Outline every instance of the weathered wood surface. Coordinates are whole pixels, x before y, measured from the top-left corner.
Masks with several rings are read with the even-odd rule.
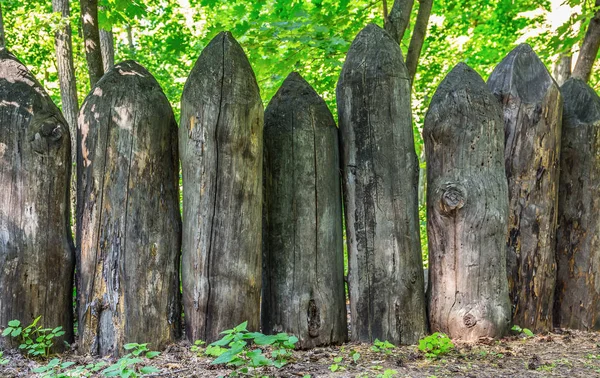
[[[564,104],[562,146],[560,161],[559,208],[557,240],[557,277],[555,311],[555,324],[561,327],[588,330],[600,330],[600,240],[598,236],[600,232],[600,157],[600,99],[594,90],[580,79],[570,78],[561,88]]]
[[[42,315],[41,324],[50,327],[62,326],[65,331],[64,340],[72,343],[73,337],[72,293],[75,256],[69,224],[70,213],[69,192],[71,164],[69,126],[46,92],[24,65],[5,49],[0,54],[0,320],[0,328],[5,327],[10,320],[17,319],[27,326],[36,316]],[[62,340],[56,340],[56,349],[60,351],[64,347]],[[0,347],[7,347],[5,338],[0,338]]]
[[[349,263],[349,290],[351,306],[351,336],[353,340],[372,342],[376,338],[398,344],[413,344],[427,332],[424,295],[424,282],[420,242],[417,197],[418,163],[414,147],[410,100],[410,83],[399,45],[380,27],[370,24],[360,32],[350,47],[337,87],[337,101],[340,129],[341,163],[343,171],[345,213]]]
[[[288,332],[299,337],[298,348],[311,348],[319,345],[338,344],[347,340],[346,306],[345,299],[342,222],[341,185],[339,167],[338,132],[335,122],[325,102],[298,73],[290,73],[267,107],[265,113],[264,146],[264,203],[263,264],[262,329],[264,333]]]
[[[495,69],[488,80],[488,87],[500,102],[504,113],[505,147],[505,164],[509,193],[509,208],[507,248],[507,268],[509,291],[513,311],[512,322],[535,332],[543,332],[551,330],[553,326],[552,318],[556,275],[555,240],[558,211],[558,190],[560,147],[562,116],[562,100],[558,86],[544,65],[529,45],[522,44],[509,53]]]
[[[153,349],[161,349],[179,337],[181,312],[179,286],[179,271],[181,236],[181,219],[179,211],[178,178],[177,126],[170,104],[153,76],[144,68],[132,61],[126,61],[116,66],[104,75],[87,97],[80,111],[78,141],[78,215],[77,233],[79,286],[78,284],[80,352],[104,355],[117,355],[123,352],[122,346],[129,342],[149,342]]]
[[[210,342],[220,338],[219,332],[247,321],[249,330],[259,330],[260,321],[262,214],[263,112],[263,107],[254,73],[241,47],[229,32],[224,32],[216,36],[202,52],[185,85],[182,97],[179,143],[183,177],[184,224],[183,228],[182,273],[186,334],[190,341],[200,339]]]
[[[504,125],[501,108],[479,75],[464,63],[459,63],[447,76],[436,91],[425,119],[424,136],[427,159],[427,202],[429,249],[429,319],[432,332],[439,331],[447,333],[450,337],[467,341],[476,341],[481,337],[501,337],[507,331],[511,317],[506,270],[506,241],[508,214],[508,197],[504,161]]]

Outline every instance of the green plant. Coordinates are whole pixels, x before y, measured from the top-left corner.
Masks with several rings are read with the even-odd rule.
[[[329,366],[329,370],[333,372],[345,370],[345,366],[340,363],[343,361],[343,357],[335,357],[333,361],[335,362],[333,364]]]
[[[390,378],[394,377],[394,376],[399,373],[395,370],[391,369],[386,369],[383,374],[379,374],[375,377],[378,378]]]
[[[147,343],[142,344],[134,343],[129,343],[124,345],[124,349],[131,351],[131,352],[123,356],[114,364],[102,371],[103,375],[107,377],[134,378],[138,377],[141,375],[155,373],[159,372],[160,370],[152,366],[146,365],[141,365],[141,363],[146,361],[142,357],[149,359],[155,358],[161,352],[151,351],[147,348]]]
[[[90,377],[92,374],[97,372],[105,366],[107,362],[101,361],[94,364],[89,364],[84,366],[80,366],[70,369],[68,368],[75,364],[74,362],[60,362],[60,359],[54,358],[48,362],[48,364],[37,368],[32,371],[41,375],[42,378],[57,378],[80,377]]]
[[[372,351],[377,352],[381,352],[387,354],[391,354],[392,350],[396,347],[393,344],[387,341],[380,341],[379,339],[375,339],[374,344],[371,348]]]
[[[206,344],[204,341],[200,340],[196,340],[190,349],[191,351],[191,352],[200,354],[202,352],[203,348],[202,346]]]
[[[6,365],[9,361],[9,359],[5,358],[3,358],[3,351],[0,351],[0,366],[2,365]]]
[[[351,357],[355,365],[357,363],[360,358],[361,354],[360,353],[356,351],[352,351],[350,354]]]
[[[533,337],[534,335],[534,333],[530,330],[526,328],[522,328],[518,325],[512,325],[514,326],[510,329],[520,335],[524,335],[527,337]]]
[[[8,322],[8,326],[2,333],[2,337],[11,337],[20,343],[19,349],[26,351],[28,355],[46,358],[49,356],[51,347],[54,345],[54,339],[64,335],[65,334],[61,326],[54,328],[43,328],[37,325],[41,318],[39,315],[31,324],[23,328],[19,320],[12,320]]]
[[[255,369],[260,367],[269,366],[280,368],[287,364],[292,355],[292,351],[298,341],[297,337],[282,333],[275,335],[267,335],[257,332],[249,332],[247,329],[247,322],[244,322],[232,329],[221,332],[225,335],[222,339],[210,344],[205,351],[206,355],[217,357],[211,364],[224,364],[238,369],[240,373],[249,374],[250,368]],[[259,348],[251,349],[252,345],[263,347],[271,347],[272,349],[270,358],[265,355],[263,350]]]
[[[454,345],[447,335],[439,332],[436,332],[431,335],[427,336],[420,340],[418,348],[423,352],[427,358],[437,358],[441,356],[446,354],[454,348]]]

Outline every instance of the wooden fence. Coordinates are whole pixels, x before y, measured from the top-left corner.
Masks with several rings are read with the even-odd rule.
[[[424,296],[417,198],[418,164],[414,146],[409,80],[399,45],[380,27],[368,24],[351,45],[337,87],[339,131],[325,103],[301,76],[292,72],[264,111],[254,73],[241,47],[229,33],[221,33],[204,49],[185,83],[179,129],[167,99],[151,74],[134,61],[123,62],[105,74],[86,98],[78,119],[76,249],[69,230],[70,135],[64,118],[32,75],[12,54],[0,54],[0,328],[15,318],[27,323],[40,314],[47,326],[64,326],[66,341],[73,342],[72,292],[75,260],[80,352],[105,355],[120,355],[126,342],[149,342],[157,350],[180,338],[183,326],[188,340],[215,341],[220,332],[246,320],[250,330],[294,333],[301,349],[353,340],[371,342],[377,338],[407,345],[436,330],[465,341],[504,336],[512,323],[543,333],[554,326],[600,330],[599,254],[600,208],[600,97],[581,80],[569,80],[560,90],[530,46],[519,45],[497,66],[487,83],[473,70],[461,62],[447,75],[432,99],[423,130],[427,160],[427,201],[429,249],[428,289]],[[348,251],[349,318],[345,294],[343,223]],[[178,161],[182,161],[183,215],[179,211]]]

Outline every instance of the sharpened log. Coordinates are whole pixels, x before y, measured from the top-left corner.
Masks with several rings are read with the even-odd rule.
[[[476,341],[481,337],[502,337],[508,329],[511,317],[506,270],[506,241],[508,214],[508,196],[504,162],[504,125],[501,108],[479,75],[464,63],[459,63],[443,80],[432,99],[425,120],[424,137],[427,160],[427,201],[429,253],[429,318],[431,330],[443,332],[452,338],[467,341]]]
[[[96,355],[121,355],[126,342],[149,343],[151,349],[158,350],[175,341],[180,334],[180,316],[179,267],[181,239],[181,219],[179,211],[178,176],[177,126],[170,104],[157,82],[148,71],[133,61],[125,61],[107,72],[91,91],[83,104],[79,114],[78,157],[78,213],[77,234],[79,250],[79,351]]]
[[[341,155],[349,265],[349,288],[351,311],[351,335],[353,340],[373,342],[376,338],[398,344],[414,344],[427,333],[424,293],[424,282],[420,244],[417,189],[419,167],[414,145],[410,99],[410,79],[398,44],[380,27],[370,24],[357,35],[348,52],[337,87],[337,103],[339,115]]]
[[[558,189],[561,127],[562,121],[562,100],[558,86],[544,65],[529,45],[522,44],[509,53],[495,69],[488,80],[488,86],[503,108],[505,131],[505,164],[509,193],[509,208],[507,248],[507,268],[509,291],[513,312],[512,323],[531,330],[537,333],[550,331],[554,325],[552,320],[556,274],[556,260],[555,256],[558,207]]]
[[[187,80],[182,97],[179,143],[183,177],[183,199],[184,217],[182,259],[182,273],[186,334],[190,341],[200,339],[211,342],[221,338],[220,333],[248,320],[248,330],[259,331],[260,321],[262,214],[263,109],[255,76],[243,50],[230,33],[224,32],[216,36],[202,52]]]

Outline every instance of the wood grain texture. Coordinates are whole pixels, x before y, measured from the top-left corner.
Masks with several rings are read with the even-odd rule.
[[[0,50],[0,324],[4,328],[10,320],[16,319],[26,326],[38,316],[43,315],[40,323],[48,327],[62,326],[66,333],[63,338],[56,340],[56,351],[64,349],[63,340],[73,342],[72,288],[75,259],[73,243],[69,225],[70,213],[69,191],[71,164],[69,127],[59,110],[35,78],[19,60],[5,50]],[[5,338],[0,338],[0,348],[8,347]]]
[[[371,342],[377,338],[397,344],[411,344],[416,342],[427,332],[424,295],[424,282],[420,244],[417,196],[418,166],[414,145],[410,101],[410,83],[399,45],[380,27],[370,24],[360,32],[350,47],[337,87],[337,103],[339,115],[341,156],[349,265],[349,290],[351,306],[351,336],[353,340]]]
[[[562,121],[562,101],[559,88],[544,65],[529,45],[522,44],[509,53],[495,69],[488,80],[488,86],[503,108],[505,139],[505,164],[509,193],[509,234],[507,240],[507,268],[510,298],[513,310],[512,323],[528,328],[537,333],[552,330],[553,324],[552,320],[556,274],[556,260],[555,256],[558,207],[558,190],[561,129]]]
[[[341,186],[339,164],[338,131],[333,118],[325,102],[298,73],[290,73],[267,107],[265,113],[264,146],[264,207],[262,328],[264,333],[286,332],[299,337],[298,348],[312,348],[319,345],[339,344],[347,340],[346,307],[345,298],[342,223]]]
[[[103,76],[87,97],[80,111],[78,143],[78,215],[77,231],[79,286],[79,351],[106,356],[123,354],[123,345],[130,342],[149,343],[152,349],[159,350],[177,339],[180,333],[180,315],[179,271],[181,236],[181,220],[179,212],[177,126],[170,104],[157,82],[147,70],[135,62],[127,61],[117,65]]]
[[[588,330],[600,330],[600,241],[598,237],[600,230],[600,161],[600,99],[594,90],[580,79],[570,78],[561,88],[564,104],[562,142],[562,148],[560,160],[559,208],[557,240],[557,276],[555,314],[555,324],[561,327]]]
[[[190,341],[200,339],[210,342],[220,338],[220,332],[248,320],[248,330],[258,331],[260,326],[260,303],[261,283],[263,122],[263,107],[254,73],[241,47],[227,31],[216,36],[202,52],[185,85],[182,97],[179,143],[183,177],[183,197],[184,215],[182,265],[186,334]]]
[[[444,332],[452,338],[468,341],[476,341],[481,337],[502,337],[508,329],[511,317],[506,270],[506,243],[508,212],[508,196],[504,162],[504,125],[501,108],[479,75],[464,63],[460,63],[450,72],[437,89],[425,118],[424,137],[427,159],[427,202],[429,253],[429,318],[431,330]]]

